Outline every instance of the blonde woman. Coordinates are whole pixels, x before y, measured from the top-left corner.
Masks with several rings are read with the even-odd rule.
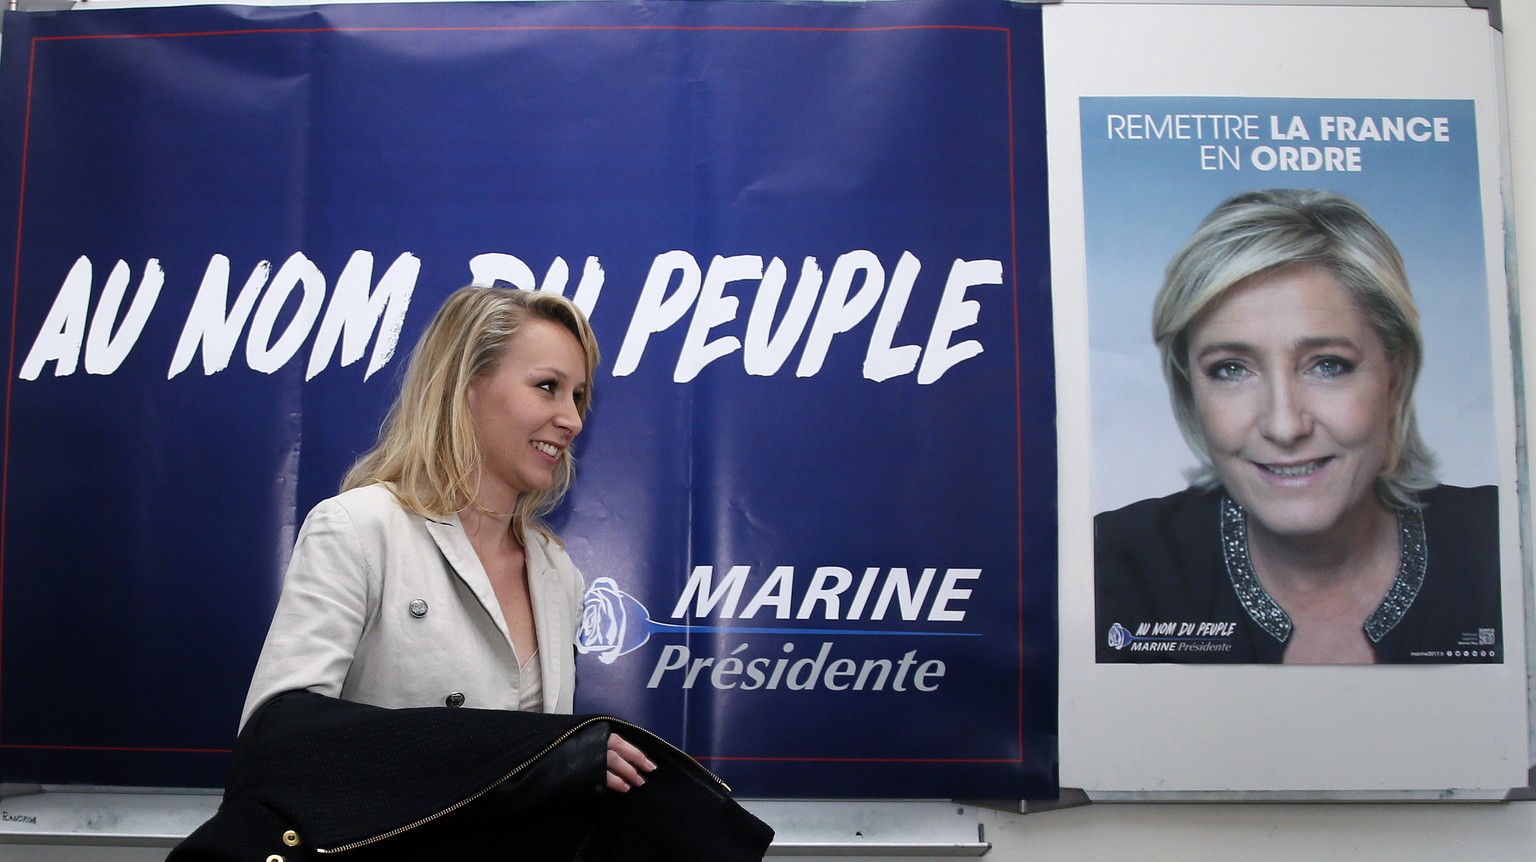
[[[562,499],[573,474],[572,444],[584,425],[599,356],[594,334],[581,311],[558,295],[470,285],[453,293],[436,314],[410,358],[399,395],[388,413],[377,444],[350,469],[338,494],[313,508],[299,534],[271,626],[248,693],[241,725],[273,696],[296,689],[389,708],[436,706],[571,713],[575,686],[574,641],[585,583],[555,533],[540,519]],[[652,763],[616,734],[609,739],[609,787],[620,792],[642,783]]]
[[[1154,305],[1153,327],[1176,420],[1198,463],[1188,490],[1097,516],[1095,554],[1099,661],[1331,664],[1489,662],[1502,657],[1496,488],[1457,488],[1437,482],[1433,457],[1417,432],[1412,396],[1424,353],[1417,314],[1399,251],[1381,228],[1354,201],[1326,191],[1274,189],[1241,193],[1213,211],[1171,263]]]

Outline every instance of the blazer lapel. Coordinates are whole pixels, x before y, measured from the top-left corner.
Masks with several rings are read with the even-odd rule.
[[[454,572],[469,589],[492,619],[504,637],[510,649],[512,645],[510,633],[489,579],[456,515],[445,521],[426,520],[426,528]]]
[[[558,574],[547,556],[543,537],[524,529],[524,544],[528,582],[538,636],[540,669],[542,674],[544,708],[546,712],[556,711],[562,688],[562,655],[571,642],[573,625],[567,618],[565,601]]]

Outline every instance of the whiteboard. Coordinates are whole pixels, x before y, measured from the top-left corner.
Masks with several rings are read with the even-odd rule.
[[[1060,450],[1060,670],[1061,784],[1085,789],[1093,799],[1141,798],[1172,792],[1199,798],[1501,798],[1509,788],[1526,785],[1530,761],[1527,712],[1524,582],[1519,543],[1520,503],[1515,491],[1515,412],[1500,187],[1502,129],[1498,79],[1499,39],[1485,12],[1461,7],[1218,6],[1091,3],[1048,7],[1044,11]],[[1090,393],[1080,98],[1101,96],[1266,97],[1301,99],[1467,99],[1475,104],[1493,376],[1491,407],[1496,457],[1489,468],[1500,486],[1502,578],[1506,660],[1499,665],[1299,667],[1096,664],[1094,660],[1092,434]],[[1295,179],[1256,185],[1307,185]]]

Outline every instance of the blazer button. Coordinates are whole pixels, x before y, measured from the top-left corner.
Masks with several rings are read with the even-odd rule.
[[[454,708],[461,707],[465,702],[465,695],[460,692],[454,692],[445,697],[445,705]]]
[[[416,618],[423,618],[428,612],[428,604],[423,598],[416,598],[409,603],[408,608],[410,614]]]
[[[266,858],[265,862],[286,862],[285,857],[276,854],[272,854]]]
[[[282,838],[283,843],[287,846],[292,847],[298,846],[301,842],[298,833],[293,830],[288,830],[283,833]]]

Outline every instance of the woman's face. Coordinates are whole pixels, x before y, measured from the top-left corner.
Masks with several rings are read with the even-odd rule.
[[[468,404],[480,444],[484,474],[480,484],[481,502],[495,511],[509,511],[518,493],[547,489],[553,484],[556,466],[582,427],[580,407],[586,399],[585,357],[579,343],[571,331],[551,321],[535,318],[526,322],[517,331],[497,367],[469,384]]]
[[[1299,264],[1255,277],[1233,288],[1191,324],[1188,350],[1196,415],[1213,464],[1227,492],[1249,512],[1250,525],[1290,539],[1319,536],[1378,506],[1373,483],[1385,464],[1399,376],[1380,339],[1333,274],[1315,265]]]

